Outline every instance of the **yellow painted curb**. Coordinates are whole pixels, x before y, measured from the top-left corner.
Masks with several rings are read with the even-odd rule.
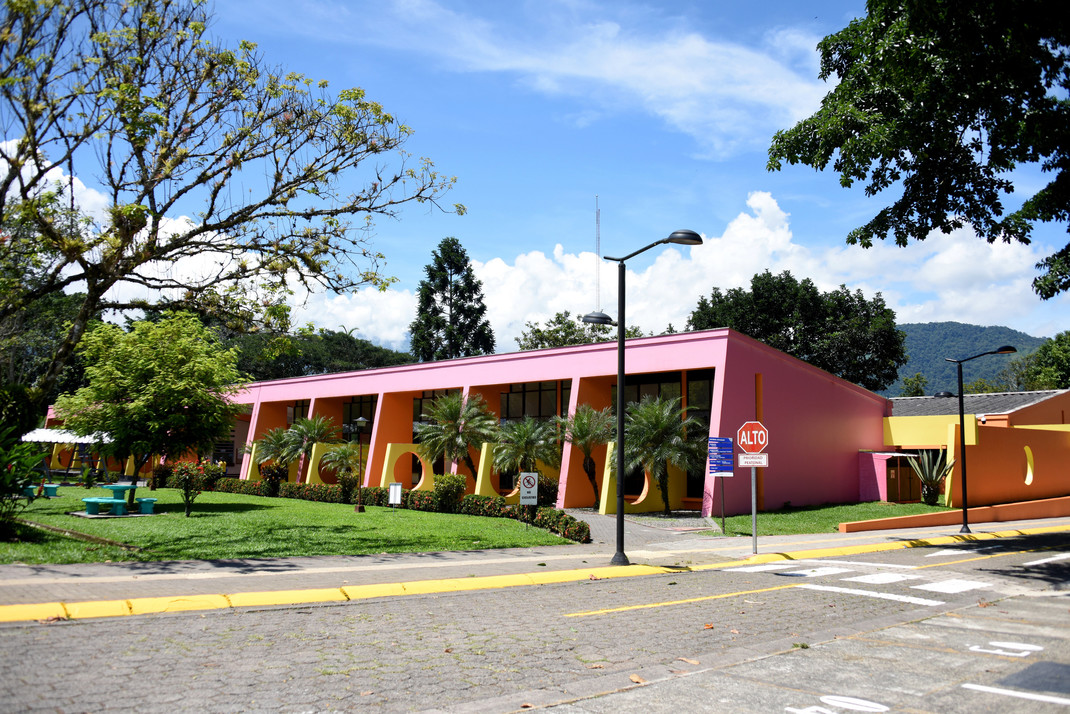
[[[690,569],[697,571],[730,567],[745,564],[757,564],[789,560],[817,559],[914,548],[956,544],[1028,535],[1070,531],[1070,526],[1049,526],[1027,529],[1019,529],[986,533],[961,534],[887,543],[866,544],[851,546],[794,551],[787,553],[769,553],[754,555],[744,560],[707,565],[694,566]]]
[[[135,615],[160,613],[229,608],[231,604],[225,595],[215,594],[195,595],[169,597],[139,598],[130,599],[131,613]]]
[[[40,620],[45,620],[53,618],[67,619],[68,615],[62,603],[52,601],[52,603],[5,605],[0,607],[0,622],[14,622]]]
[[[231,607],[247,607],[281,605],[288,605],[319,602],[344,602],[350,600],[341,588],[325,588],[323,589],[295,590],[248,592],[229,594],[227,598]]]
[[[81,619],[123,616],[131,614],[130,602],[126,600],[108,600],[104,601],[87,601],[64,604],[70,619]]]
[[[374,598],[405,595],[404,583],[388,583],[384,584],[373,584],[354,586],[345,586],[340,589],[350,600],[369,599]]]
[[[612,566],[531,573],[347,586],[331,588],[162,597],[64,603],[59,602],[11,605],[0,605],[0,622],[19,622],[53,619],[79,619],[258,606],[285,605],[320,602],[337,602],[407,595],[470,591],[499,588],[676,573],[678,568],[634,564],[626,567]],[[1070,524],[984,533],[943,536],[924,539],[755,555],[746,559],[713,564],[691,566],[687,570],[700,571],[787,560],[813,559],[980,541],[1019,536],[1070,531]]]

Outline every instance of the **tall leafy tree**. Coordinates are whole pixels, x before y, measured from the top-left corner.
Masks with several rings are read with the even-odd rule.
[[[98,323],[86,334],[79,348],[84,358],[88,384],[74,393],[60,396],[55,408],[65,427],[83,435],[106,434],[112,439],[100,450],[123,461],[133,455],[136,473],[153,454],[176,458],[189,454],[211,454],[216,441],[228,434],[241,407],[227,399],[241,388],[242,376],[236,368],[237,352],[221,348],[214,334],[205,328],[194,315],[174,312],[158,323],[138,322],[129,333],[112,324]]]
[[[944,0],[867,0],[867,14],[819,43],[821,78],[837,82],[814,115],[775,135],[769,150],[769,170],[779,170],[784,162],[806,164],[823,171],[831,162],[845,188],[864,181],[867,196],[889,190],[897,199],[847,236],[847,242],[868,247],[891,234],[899,246],[969,224],[982,239],[1028,242],[1035,222],[1067,222],[1070,217],[1070,103],[1066,98],[1070,87],[1070,26],[1063,20],[1064,6],[1055,0],[979,0],[961,3]],[[1041,272],[1032,285],[1041,298],[1049,298],[1070,288],[1070,248],[1069,244],[1037,265]],[[1016,166],[1035,164],[1048,174],[1048,183],[1025,197],[1021,207],[1008,213],[1004,201],[1010,192],[1028,188],[1012,179]]]
[[[1023,365],[1024,378],[1024,389],[1070,389],[1070,331],[1064,331],[1044,343],[1032,354],[1011,362],[1007,368],[1014,375],[1014,368],[1019,364]]]
[[[519,349],[523,351],[527,350],[568,346],[612,341],[617,339],[616,329],[608,325],[582,323],[579,318],[572,317],[569,311],[558,312],[542,325],[530,321],[525,323],[525,328],[516,339]],[[626,329],[626,337],[643,337],[640,327],[631,326]]]
[[[887,307],[880,293],[867,301],[860,291],[852,293],[844,286],[824,294],[808,278],[798,282],[787,270],[777,276],[767,271],[753,277],[750,290],[735,288],[723,293],[715,286],[709,298],[701,297],[697,306],[688,319],[688,330],[731,328],[868,389],[880,390],[895,382],[899,368],[908,361],[904,349],[904,335],[895,327],[895,312]]]
[[[486,307],[483,301],[482,284],[474,275],[467,253],[456,238],[446,237],[432,254],[432,262],[425,267],[426,278],[419,283],[417,316],[410,326],[412,353],[420,362],[494,353],[495,339],[489,322],[485,317]]]
[[[426,457],[432,461],[442,457],[449,461],[462,460],[474,477],[477,472],[471,453],[471,448],[480,449],[483,443],[494,442],[498,434],[498,420],[478,393],[466,399],[462,393],[456,392],[438,397],[421,417],[427,422],[415,424],[417,442],[422,446]]]
[[[43,394],[51,390],[95,313],[144,307],[144,301],[123,298],[113,289],[123,284],[161,291],[172,307],[196,307],[235,324],[278,317],[260,306],[277,304],[295,282],[306,288],[348,291],[363,285],[385,286],[391,280],[378,272],[381,255],[369,245],[367,227],[376,216],[395,216],[409,201],[437,205],[455,179],[440,175],[426,158],[416,161],[401,149],[412,131],[357,87],[332,94],[324,82],[272,68],[251,42],[228,48],[209,37],[210,5],[196,0],[79,0],[75,2],[6,2],[0,21],[0,109],[0,219],[6,234],[0,242],[0,321],[48,295],[79,289],[85,296],[36,388]],[[81,215],[67,187],[78,177],[92,178],[108,205],[93,221]],[[185,258],[198,258],[199,271],[180,269]],[[34,280],[7,280],[10,275],[29,270]],[[67,177],[58,186],[50,184],[58,174]]]
[[[673,465],[685,472],[700,465],[705,454],[707,432],[697,418],[686,416],[686,410],[680,408],[680,399],[667,399],[646,395],[637,403],[629,404],[625,424],[625,467],[630,470],[641,467],[655,483],[663,499],[665,515],[670,515],[668,465]]]

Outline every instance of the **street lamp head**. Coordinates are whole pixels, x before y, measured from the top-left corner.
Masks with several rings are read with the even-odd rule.
[[[684,229],[675,231],[663,242],[682,245],[700,245],[704,242],[699,234],[693,231]]]
[[[1006,345],[1001,347],[994,351],[994,354],[1007,354],[1016,353],[1017,351],[1015,347],[1010,345]]]
[[[955,397],[955,394],[948,391],[942,391],[935,394],[934,397],[939,398],[948,398]]]
[[[584,315],[579,319],[586,324],[609,325],[616,325],[616,322],[605,313],[600,311],[595,311]]]

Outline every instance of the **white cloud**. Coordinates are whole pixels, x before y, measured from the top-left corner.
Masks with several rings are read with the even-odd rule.
[[[719,236],[706,236],[706,245],[681,249],[673,245],[652,249],[653,262],[640,270],[627,269],[627,323],[659,335],[670,323],[680,331],[701,295],[707,295],[712,288],[748,287],[752,276],[767,269],[775,273],[790,271],[797,279],[810,278],[825,292],[842,284],[871,298],[879,289],[900,322],[955,321],[984,325],[1009,325],[1035,335],[1050,336],[1064,329],[1070,294],[1042,302],[1031,290],[1034,265],[1043,255],[1034,246],[985,243],[966,229],[901,248],[880,243],[867,250],[852,245],[813,249],[794,241],[788,217],[769,193],[755,192],[748,197],[747,211],[741,212]],[[589,252],[567,253],[559,243],[551,256],[537,251],[519,254],[511,263],[499,258],[472,265],[482,284],[499,352],[516,351],[516,341],[526,322],[542,322],[563,310],[579,315],[598,307],[616,318],[616,263],[601,261],[601,305],[595,306],[595,255]],[[397,348],[403,346],[408,325],[415,315],[415,297],[408,290],[382,293],[369,290],[338,298],[313,297],[308,307],[299,312],[323,328],[356,327],[362,337]]]
[[[655,18],[632,7],[565,2],[546,2],[510,6],[514,12],[527,12],[522,18],[487,19],[492,12],[482,7],[482,17],[429,0],[398,0],[361,16],[362,31],[345,38],[336,34],[333,39],[378,45],[409,53],[416,51],[432,55],[452,71],[514,74],[536,93],[579,97],[591,107],[577,115],[584,121],[615,112],[640,110],[663,120],[667,125],[694,138],[703,151],[719,158],[765,145],[773,131],[788,126],[813,112],[829,88],[816,78],[818,37],[796,29],[781,29],[764,37],[764,47],[754,48],[691,31],[664,17]],[[336,31],[356,19],[331,22]],[[322,3],[305,3],[317,17]]]

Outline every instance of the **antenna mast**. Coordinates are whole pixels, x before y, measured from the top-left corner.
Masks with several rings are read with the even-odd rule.
[[[596,276],[596,309],[601,312],[600,273],[601,258],[600,243],[600,211],[598,201],[598,195],[596,195],[596,225],[595,246]]]

